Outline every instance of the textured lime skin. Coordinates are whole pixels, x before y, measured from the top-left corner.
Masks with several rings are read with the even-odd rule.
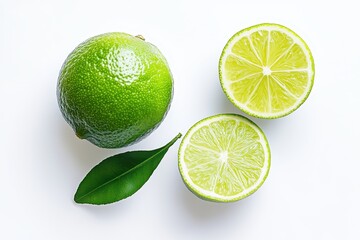
[[[173,93],[173,79],[167,61],[158,49],[153,45],[139,38],[123,33],[107,33],[90,38],[75,48],[66,59],[60,71],[57,87],[57,96],[60,109],[65,119],[74,130],[79,138],[86,139],[99,147],[108,148],[117,148],[126,146],[138,141],[152,132],[161,123],[170,107]]]

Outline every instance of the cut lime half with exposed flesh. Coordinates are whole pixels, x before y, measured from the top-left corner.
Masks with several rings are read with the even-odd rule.
[[[239,115],[231,114],[220,114],[202,120],[195,124],[186,134],[181,143],[179,150],[179,169],[182,177],[187,187],[194,193],[202,199],[221,202],[231,202],[236,201],[248,196],[257,190],[264,182],[268,174],[270,167],[270,149],[266,137],[259,127],[246,118]]]
[[[283,26],[276,24],[259,24],[240,31],[230,38],[223,50],[220,58],[219,67],[220,82],[225,93],[231,102],[241,110],[250,115],[261,118],[278,118],[289,114],[297,109],[307,98],[312,88],[314,80],[314,61],[309,48],[305,42],[293,31]]]

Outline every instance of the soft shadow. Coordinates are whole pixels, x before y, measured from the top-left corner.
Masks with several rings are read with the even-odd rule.
[[[231,203],[224,203],[210,202],[199,198],[183,186],[183,190],[178,192],[178,204],[180,213],[177,219],[172,219],[173,224],[169,224],[169,227],[177,226],[177,229],[182,229],[185,231],[190,229],[195,235],[201,235],[206,232],[208,235],[217,234],[223,232],[224,234],[234,228],[234,222],[237,229],[241,229],[256,211],[255,207],[259,204],[258,198],[251,196],[245,199]],[[218,227],[220,223],[221,228]]]
[[[270,134],[271,134],[275,131],[276,132],[281,132],[281,126],[283,123],[283,119],[263,119],[252,117],[247,115],[246,117],[247,117],[254,122],[262,129],[265,134],[265,135]]]
[[[204,223],[208,222],[212,222],[220,218],[224,220],[228,219],[233,218],[239,214],[244,215],[244,216],[251,212],[252,206],[256,205],[256,200],[248,201],[251,197],[251,196],[240,201],[227,203],[213,202],[201,199],[194,194],[189,190],[182,184],[184,186],[177,186],[183,190],[178,191],[180,204],[183,208],[183,211],[194,221]]]
[[[61,134],[62,141],[66,150],[73,155],[75,162],[78,166],[80,172],[87,171],[106,158],[120,152],[119,150],[109,149],[103,149],[96,146],[92,144],[86,140],[82,140],[76,137],[76,136],[72,129],[65,123],[60,123],[59,126],[62,136]]]
[[[132,201],[128,201],[128,199],[124,199],[124,200],[110,204],[104,205],[78,204],[74,202],[73,203],[74,207],[75,207],[80,211],[84,211],[91,216],[97,218],[101,218],[102,221],[110,221],[115,218],[119,218],[119,212],[121,212],[121,215],[125,217],[126,213],[132,211],[134,205]]]
[[[191,192],[185,189],[183,192],[182,190],[180,198],[184,207],[185,211],[194,219],[198,221],[211,221],[211,219],[216,218],[229,216],[234,211],[238,211],[240,206],[236,204],[232,203],[222,203],[212,202],[201,199],[196,196]]]

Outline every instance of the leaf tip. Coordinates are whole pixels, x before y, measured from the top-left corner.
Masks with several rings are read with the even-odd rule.
[[[76,192],[73,199],[75,203],[79,203],[78,204],[82,203],[81,200],[81,199],[77,194],[77,192]]]
[[[79,192],[79,187],[74,195],[73,199],[75,203],[80,204],[88,203],[82,194],[81,196]]]

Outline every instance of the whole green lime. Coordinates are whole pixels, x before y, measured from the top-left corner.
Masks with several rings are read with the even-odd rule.
[[[147,42],[140,36],[134,36],[123,33],[107,33],[90,38],[75,48],[66,59],[60,71],[57,87],[57,96],[60,109],[65,119],[71,126],[79,138],[88,140],[99,147],[108,148],[117,148],[129,145],[138,141],[148,135],[161,123],[169,109],[173,93],[173,79],[167,61],[157,47]]]

